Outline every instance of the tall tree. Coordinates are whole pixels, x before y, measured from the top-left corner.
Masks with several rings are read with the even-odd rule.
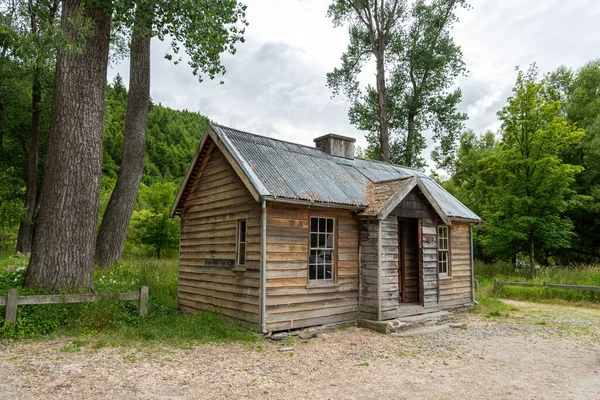
[[[584,168],[565,163],[561,156],[565,149],[580,142],[584,134],[582,130],[571,124],[562,116],[560,101],[546,101],[543,95],[543,83],[538,82],[536,67],[531,67],[526,74],[519,70],[517,81],[507,105],[497,114],[502,123],[502,138],[498,151],[479,161],[488,183],[486,190],[491,191],[491,198],[483,213],[488,233],[485,244],[491,249],[510,254],[516,249],[528,252],[532,274],[535,274],[535,260],[536,248],[555,249],[569,247],[573,232],[573,222],[563,215],[579,201],[572,187],[576,176]]]
[[[112,8],[112,1],[96,1],[66,0],[62,2],[61,28],[66,41],[59,46],[56,63],[51,123],[38,226],[34,238],[31,257],[25,280],[26,286],[38,286],[53,291],[78,288],[87,289],[92,287],[102,155],[102,144],[107,70]]]
[[[362,93],[359,87],[358,76],[364,66],[372,56],[375,60],[376,74],[377,121],[380,146],[380,154],[383,161],[389,161],[389,145],[388,88],[386,78],[386,71],[390,69],[392,47],[399,36],[399,28],[405,9],[405,0],[336,0],[329,6],[328,15],[332,19],[335,26],[348,25],[350,40],[347,51],[341,56],[342,66],[327,74],[327,84],[337,96],[342,89],[348,97],[354,100]]]
[[[130,74],[128,99],[123,140],[121,164],[116,184],[103,217],[97,239],[95,254],[96,260],[100,266],[104,266],[121,258],[129,224],[136,200],[143,173],[146,144],[146,129],[150,96],[150,55],[151,33],[151,17],[154,13],[154,3],[144,4],[140,2],[137,6],[135,23],[131,40],[130,59]]]
[[[183,0],[169,1],[137,0],[136,5],[135,18],[130,51],[130,82],[123,145],[123,154],[117,181],[101,223],[96,250],[96,258],[101,267],[121,259],[131,217],[133,212],[143,172],[146,136],[146,126],[150,96],[150,43],[153,32],[160,37],[167,35],[175,38],[171,48],[177,52],[182,42],[189,57],[194,74],[207,74],[212,79],[219,74],[225,73],[225,68],[221,62],[220,53],[227,51],[235,53],[235,44],[243,39],[246,6],[234,0],[218,2],[209,1],[189,2]]]
[[[573,242],[573,247],[569,253],[569,259],[587,262],[600,260],[600,84],[600,60],[593,60],[574,72],[571,68],[561,67],[547,76],[549,89],[544,93],[548,98],[561,100],[563,113],[569,121],[585,130],[586,134],[583,140],[579,144],[568,149],[564,153],[564,158],[570,163],[582,166],[586,169],[577,176],[577,189],[578,193],[587,197],[579,206],[570,211],[569,215],[575,223],[575,229],[576,235]]]
[[[20,224],[17,243],[17,251],[27,253],[31,252],[34,229],[34,223],[38,202],[38,175],[40,152],[40,140],[42,120],[42,96],[43,90],[42,73],[48,69],[46,64],[54,58],[55,42],[55,23],[59,10],[59,1],[36,1],[28,0],[23,13],[29,18],[29,28],[23,36],[23,48],[21,52],[25,57],[26,63],[30,65],[32,86],[31,115],[31,122],[29,138],[29,150],[25,204],[27,214]]]
[[[336,95],[342,88],[353,103],[349,113],[350,121],[360,129],[368,131],[367,138],[369,145],[365,153],[370,157],[414,167],[422,167],[426,164],[420,154],[426,146],[423,130],[431,129],[437,146],[432,155],[438,167],[447,168],[451,166],[458,136],[467,115],[456,110],[461,98],[461,90],[452,88],[458,75],[465,71],[461,50],[453,41],[450,32],[457,19],[456,10],[467,5],[465,0],[437,0],[430,2],[416,0],[410,8],[403,1],[398,8],[397,15],[387,37],[384,55],[386,59],[385,71],[391,76],[385,82],[385,87],[382,91],[379,84],[375,87],[367,85],[365,92],[361,92],[357,77],[370,54],[362,49],[361,31],[351,28],[349,49],[342,58],[342,67],[328,74],[328,83]],[[381,107],[382,93],[385,98],[385,106]],[[381,134],[382,128],[387,134],[385,141]],[[386,113],[385,119],[381,113],[382,108]],[[384,150],[388,152],[388,157],[383,157]]]

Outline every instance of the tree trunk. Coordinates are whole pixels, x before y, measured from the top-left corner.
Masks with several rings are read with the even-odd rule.
[[[535,260],[534,239],[533,230],[530,234],[529,239],[529,256],[530,268],[532,276],[536,276]]]
[[[382,38],[379,44],[379,49],[376,56],[376,68],[377,66],[376,74],[378,97],[380,132],[379,140],[380,142],[380,152],[382,161],[389,162],[389,124],[388,117],[387,94],[387,90],[385,78],[384,55],[384,46]]]
[[[4,122],[4,108],[5,110],[4,104],[0,102],[0,160],[2,159],[3,149],[3,140],[4,132],[1,128]]]
[[[128,102],[124,134],[122,159],[116,184],[103,217],[98,236],[96,248],[96,260],[100,266],[104,267],[121,259],[130,221],[135,205],[143,173],[145,152],[147,119],[150,99],[150,47],[151,37],[147,29],[143,29],[144,21],[135,21],[138,29],[134,29],[134,34],[132,38],[130,54],[130,76]]]
[[[414,144],[415,126],[415,122],[416,116],[413,114],[408,114],[408,128],[406,146],[406,154],[405,161],[407,167],[413,167],[415,153],[414,155]]]
[[[17,244],[17,252],[30,253],[33,239],[33,230],[36,204],[39,154],[39,149],[41,125],[41,93],[40,70],[39,66],[36,66],[33,71],[32,94],[32,102],[30,140],[28,163],[27,181],[25,207],[27,211],[27,220],[21,222],[19,229]]]
[[[31,257],[25,280],[26,287],[38,286],[51,291],[92,288],[101,167],[106,84],[111,16],[107,9],[111,5],[110,1],[85,3],[80,0],[65,0],[62,4],[61,26],[68,41],[74,42],[78,36],[76,21],[80,20],[77,16],[80,12],[89,23],[90,30],[80,53],[59,48],[57,55],[50,129],[44,179],[41,192],[42,202],[39,212],[39,221],[34,238]]]

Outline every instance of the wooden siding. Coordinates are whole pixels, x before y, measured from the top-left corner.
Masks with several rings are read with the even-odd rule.
[[[379,242],[378,238],[379,220],[359,220],[360,240],[360,312],[361,318],[376,320],[378,317],[378,307],[379,303],[378,288],[379,254]]]
[[[448,307],[471,303],[472,290],[471,285],[471,260],[469,224],[454,221],[450,228],[450,277],[440,279],[440,288],[439,301],[441,307]]]
[[[188,312],[203,310],[213,311],[258,325],[260,320],[259,307],[261,220],[261,205],[255,201],[239,177],[218,148],[207,143],[211,150],[198,162],[201,166],[186,197],[181,224],[179,268],[178,302],[181,309]],[[246,272],[233,272],[236,256],[237,222],[241,219],[247,219]]]
[[[380,279],[381,285],[381,315],[380,319],[384,320],[389,318],[389,314],[394,312],[398,309],[399,305],[398,264],[399,260],[398,231],[398,219],[394,216],[390,216],[385,219],[380,221],[381,225],[381,251],[380,270],[381,275]]]
[[[438,307],[438,295],[439,279],[437,259],[437,219],[432,219],[426,218],[421,220],[422,240],[422,254],[421,258],[422,262],[422,280],[423,300],[422,304],[424,308],[433,308]]]
[[[356,320],[358,313],[358,223],[350,211],[267,203],[267,277],[266,300],[267,314],[266,319],[268,331],[278,331],[292,328],[291,322],[293,318],[293,329],[329,323],[351,321]],[[332,217],[336,220],[335,255],[336,265],[334,269],[335,283],[324,286],[316,286],[308,283],[309,228],[310,216]]]
[[[434,219],[438,217],[435,211],[418,187],[415,187],[398,205],[390,214],[398,217],[407,218],[425,218]]]

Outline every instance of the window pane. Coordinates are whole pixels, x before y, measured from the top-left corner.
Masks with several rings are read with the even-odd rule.
[[[246,244],[244,243],[240,243],[239,248],[239,253],[238,264],[240,265],[244,265],[245,263],[245,258]]]
[[[311,218],[311,232],[318,232],[318,218]]]
[[[309,259],[309,263],[312,264],[316,264],[317,260],[317,251],[315,250],[311,250]]]
[[[326,219],[324,218],[319,218],[319,232],[326,232]]]
[[[323,265],[318,265],[317,268],[317,279],[324,279],[324,272],[325,266]]]
[[[325,267],[325,279],[332,279],[332,265],[330,264],[326,264]]]
[[[325,247],[326,238],[325,234],[319,234],[318,247],[322,248]]]
[[[316,265],[311,264],[310,266],[309,264],[309,279],[311,280],[315,280],[316,278]]]
[[[333,233],[333,228],[334,220],[332,219],[327,219],[327,232],[329,233]]]
[[[246,222],[245,220],[241,220],[239,224],[239,233],[240,231],[239,240],[241,242],[246,242]]]
[[[333,234],[327,234],[326,239],[326,247],[331,249],[332,248],[333,248],[334,237]]]
[[[312,247],[313,248],[318,247],[318,234],[312,233],[311,236],[311,240],[310,247]]]
[[[330,251],[324,251],[324,262],[328,264],[331,264],[333,262],[332,257],[332,251],[328,250]]]

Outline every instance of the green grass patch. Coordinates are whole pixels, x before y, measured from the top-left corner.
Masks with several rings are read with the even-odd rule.
[[[578,265],[566,267],[555,266],[538,268],[536,275],[532,277],[529,271],[518,272],[510,263],[502,263],[486,264],[476,261],[475,268],[475,277],[479,280],[481,291],[496,297],[525,301],[572,304],[584,306],[600,306],[600,292],[560,289],[553,289],[542,287],[514,287],[502,286],[492,294],[491,292],[494,277],[501,281],[520,282],[531,282],[541,285],[545,282],[553,284],[564,284],[584,286],[600,286],[600,265]]]
[[[195,315],[184,314],[177,309],[177,261],[173,259],[128,259],[115,266],[95,272],[94,292],[112,294],[108,299],[95,303],[18,306],[17,324],[4,324],[4,307],[0,307],[0,339],[43,338],[69,337],[74,339],[61,349],[66,352],[78,351],[84,347],[96,350],[105,346],[117,346],[166,344],[184,348],[199,343],[239,341],[251,344],[261,339],[247,326],[214,313],[202,312]],[[9,288],[17,288],[20,295],[45,294],[41,291],[23,288],[23,280],[28,258],[22,255],[1,255],[0,260],[0,295],[6,295]],[[143,284],[149,287],[148,317],[139,317],[137,301],[121,301],[114,299],[119,292],[137,292]]]

